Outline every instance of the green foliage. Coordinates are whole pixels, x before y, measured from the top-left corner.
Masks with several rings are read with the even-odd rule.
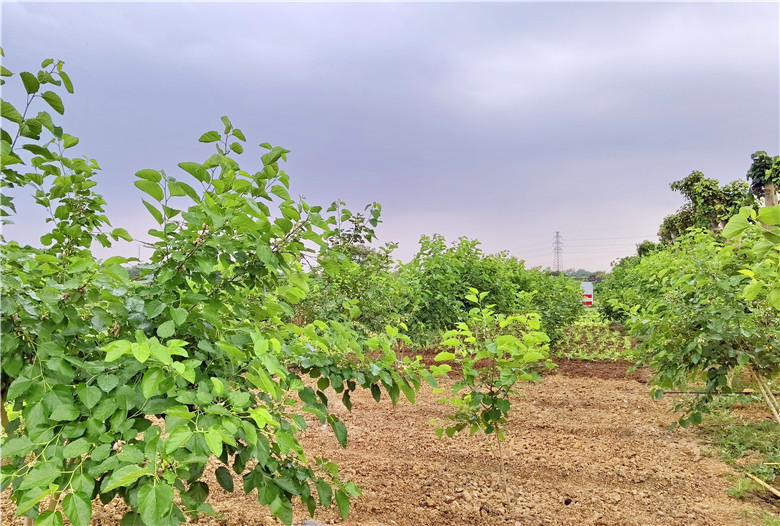
[[[467,427],[472,435],[480,430],[494,436],[500,462],[500,469],[507,507],[511,504],[501,443],[505,438],[505,431],[511,405],[511,396],[519,394],[513,388],[518,382],[539,380],[541,375],[535,370],[540,362],[545,361],[548,367],[555,367],[548,358],[550,338],[540,330],[541,326],[538,314],[532,313],[509,316],[495,312],[494,305],[484,305],[483,301],[488,294],[471,287],[465,299],[477,306],[469,311],[467,321],[457,323],[456,328],[443,334],[440,346],[449,349],[438,353],[434,360],[442,364],[430,368],[435,375],[445,375],[453,369],[460,374],[461,379],[452,385],[452,396],[440,400],[451,405],[456,412],[447,418],[453,423],[442,427],[435,419],[430,422],[437,425],[435,431],[440,438],[445,434],[450,438]]]
[[[708,232],[694,232],[683,237],[672,246],[643,258],[627,271],[627,282],[634,283],[624,294],[621,302],[613,300],[614,308],[624,308],[629,315],[628,324],[633,334],[642,340],[643,353],[642,360],[655,370],[656,396],[661,396],[663,391],[682,386],[691,381],[702,381],[704,393],[689,404],[677,406],[677,410],[685,410],[685,416],[678,422],[684,426],[701,423],[701,414],[707,411],[715,392],[731,392],[730,379],[735,370],[747,366],[760,377],[773,378],[780,371],[780,313],[763,300],[744,301],[742,291],[748,278],[739,271],[753,260],[757,238],[745,238],[741,246],[725,245]]]
[[[636,360],[638,357],[631,338],[625,335],[613,327],[598,311],[589,310],[576,321],[564,329],[564,336],[555,343],[555,356],[583,360]]]
[[[744,417],[738,412],[738,408],[752,409],[762,398],[756,394],[750,395],[739,395],[722,396],[713,402],[713,412],[704,420],[702,430],[707,436],[710,443],[716,448],[721,460],[742,472],[750,473],[767,482],[771,483],[780,480],[780,439],[780,423],[764,420],[756,420],[752,417]],[[765,489],[749,478],[741,476],[729,490],[731,496],[740,498],[757,493],[765,493]],[[751,411],[747,414],[755,414]]]
[[[526,269],[523,262],[505,253],[486,255],[479,247],[479,241],[461,238],[450,247],[441,235],[421,237],[420,249],[412,261],[400,269],[400,274],[412,296],[412,313],[407,322],[413,340],[422,342],[431,341],[441,332],[465,319],[469,308],[467,296],[471,287],[488,293],[497,313],[508,315],[520,312],[540,312],[543,330],[553,339],[559,337],[561,327],[575,319],[582,309],[581,290],[577,282],[565,276],[555,276],[537,269]]]
[[[639,263],[642,257],[637,255],[623,258],[615,265],[605,279],[594,285],[594,294],[597,299],[595,304],[602,315],[612,321],[622,323],[626,321],[627,313],[620,305],[627,304],[635,304],[638,300],[635,293],[636,282],[632,272]]]
[[[436,431],[438,436],[445,434],[450,437],[466,428],[473,434],[481,430],[488,434],[495,433],[500,440],[504,439],[505,428],[511,405],[510,396],[516,394],[514,387],[518,381],[533,381],[541,379],[534,366],[548,358],[549,337],[542,331],[539,316],[535,314],[516,315],[508,316],[496,313],[493,305],[483,305],[483,300],[489,294],[472,288],[465,299],[477,305],[469,311],[467,321],[456,323],[456,329],[445,332],[442,336],[441,347],[452,349],[437,353],[435,361],[446,367],[443,372],[453,368],[462,375],[462,379],[452,385],[452,396],[441,400],[453,406],[456,414],[449,416],[453,423],[445,427],[437,426]]]
[[[388,243],[376,249],[366,244],[376,238],[373,229],[379,222],[381,207],[376,203],[365,208],[371,218],[342,209],[343,203],[337,202],[332,207],[338,221],[328,241],[329,249],[327,256],[320,257],[321,265],[310,270],[310,292],[296,309],[301,321],[310,322],[316,319],[339,319],[352,325],[363,334],[371,334],[383,331],[384,326],[401,324],[409,315],[411,296],[404,281],[399,279],[392,256],[396,244]],[[333,272],[334,265],[338,272]]]
[[[94,241],[110,247],[111,240],[131,238],[125,229],[109,230],[102,197],[94,191],[97,162],[66,157],[65,150],[79,141],[63,132],[44,110],[27,119],[38,99],[62,114],[61,100],[52,90],[37,95],[41,84],[73,88],[60,63],[47,59],[36,76],[20,76],[29,96],[21,114],[4,100],[2,140],[3,186],[32,190],[35,201],[49,212],[53,230],[41,237],[42,249],[2,240],[2,385],[3,439],[2,489],[10,488],[18,514],[35,518],[39,524],[62,523],[62,511],[72,524],[89,524],[93,499],[121,496],[131,509],[124,522],[160,525],[182,523],[189,516],[214,513],[206,499],[210,490],[201,480],[210,458],[218,458],[217,479],[228,490],[227,469],[241,476],[245,493],[257,489],[258,500],[286,525],[292,523],[292,500],[298,498],[311,514],[334,497],[343,517],[360,490],[339,478],[337,466],[325,459],[308,459],[297,437],[306,426],[303,414],[310,413],[333,429],[340,444],[347,446],[347,428],[327,407],[330,386],[348,408],[354,389],[385,390],[395,403],[400,392],[412,401],[424,377],[433,380],[417,360],[398,361],[392,348],[400,334],[392,326],[368,341],[343,324],[317,321],[302,327],[292,324],[293,307],[305,297],[308,287],[301,261],[327,247],[338,219],[289,196],[289,177],[280,166],[289,151],[264,143],[260,166],[244,171],[236,158],[243,152],[244,134],[223,116],[224,131],[204,133],[200,139],[214,150],[203,162],[180,162],[177,177],[150,168],[139,171],[134,185],[145,194],[144,204],[159,226],[149,231],[154,252],[148,263],[136,265],[137,277],[131,279],[123,256],[98,261],[90,251]],[[14,212],[13,200],[4,194],[1,208],[6,217]],[[308,386],[302,375],[319,378],[316,389]],[[18,418],[9,421],[5,412],[7,403]],[[49,498],[49,509],[41,514],[38,504]]]
[[[768,483],[779,479],[780,475],[780,440],[767,440],[767,437],[780,437],[780,424],[767,420],[749,423],[741,423],[733,422],[713,432],[713,442],[718,446],[720,453],[720,458],[731,465],[737,466],[757,476]],[[749,457],[749,463],[744,461]]]
[[[750,191],[758,198],[764,197],[767,189],[767,185],[774,185],[775,192],[780,185],[780,156],[770,156],[764,151],[756,151],[751,156],[752,163],[748,170],[746,177],[750,184]]]
[[[755,300],[768,302],[773,308],[780,310],[780,205],[770,207],[764,207],[757,211],[749,208],[744,208],[730,220],[723,232],[724,236],[731,239],[740,240],[748,238],[764,238],[754,244],[751,249],[750,266],[739,271],[750,279],[743,291],[745,300],[750,302]]]
[[[666,217],[661,224],[659,231],[659,237],[663,242],[670,243],[683,234],[690,228],[703,228],[715,232],[721,229],[727,220],[743,206],[753,206],[757,203],[750,192],[747,184],[740,181],[734,181],[721,187],[717,180],[705,178],[701,172],[694,171],[684,179],[671,183],[671,189],[680,193],[688,200],[677,213]]]
[[[602,280],[607,274],[603,271],[597,271],[593,272],[588,270],[582,269],[577,269],[569,268],[571,269],[566,269],[563,273],[567,276],[580,281],[584,281],[597,282]]]

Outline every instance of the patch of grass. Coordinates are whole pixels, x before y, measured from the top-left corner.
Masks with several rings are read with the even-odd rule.
[[[555,344],[554,355],[560,358],[566,358],[595,361],[600,360],[627,360],[634,361],[637,357],[637,352],[633,344],[633,340],[615,328],[597,310],[588,310],[575,322],[564,329],[564,337]]]
[[[721,459],[727,463],[751,473],[769,483],[780,479],[780,424],[770,420],[758,422],[738,423],[727,425],[713,434],[714,443],[719,449]]]
[[[745,498],[758,491],[762,491],[762,488],[755,482],[750,479],[742,477],[737,480],[737,482],[728,489],[729,496],[740,499]]]
[[[780,425],[773,420],[751,420],[739,414],[739,409],[745,409],[749,413],[764,406],[758,395],[731,395],[717,397],[711,408],[713,412],[706,416],[701,429],[707,436],[711,448],[715,449],[720,459],[742,473],[750,473],[769,484],[776,486],[780,478]],[[770,501],[774,498],[762,487],[754,481],[744,476],[739,476],[727,492],[730,496],[741,499],[756,495],[766,495],[765,500]],[[780,526],[780,516],[766,511],[761,516],[751,512],[751,517],[767,526]]]
[[[762,519],[764,526],[780,526],[780,516],[767,512],[763,512]]]

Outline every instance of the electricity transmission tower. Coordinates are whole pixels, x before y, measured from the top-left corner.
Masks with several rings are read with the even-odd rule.
[[[563,263],[562,259],[563,251],[563,247],[562,238],[559,231],[556,231],[555,235],[553,239],[553,270],[559,272],[563,270]]]

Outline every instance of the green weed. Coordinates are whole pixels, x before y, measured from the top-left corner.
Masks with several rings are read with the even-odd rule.
[[[631,338],[623,334],[615,328],[596,310],[589,310],[576,321],[565,329],[563,338],[555,344],[554,355],[560,358],[565,358],[585,360],[635,360],[637,356]]]

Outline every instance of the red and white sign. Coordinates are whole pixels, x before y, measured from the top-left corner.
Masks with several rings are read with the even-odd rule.
[[[593,282],[581,282],[581,286],[583,291],[582,296],[584,306],[593,306]]]

